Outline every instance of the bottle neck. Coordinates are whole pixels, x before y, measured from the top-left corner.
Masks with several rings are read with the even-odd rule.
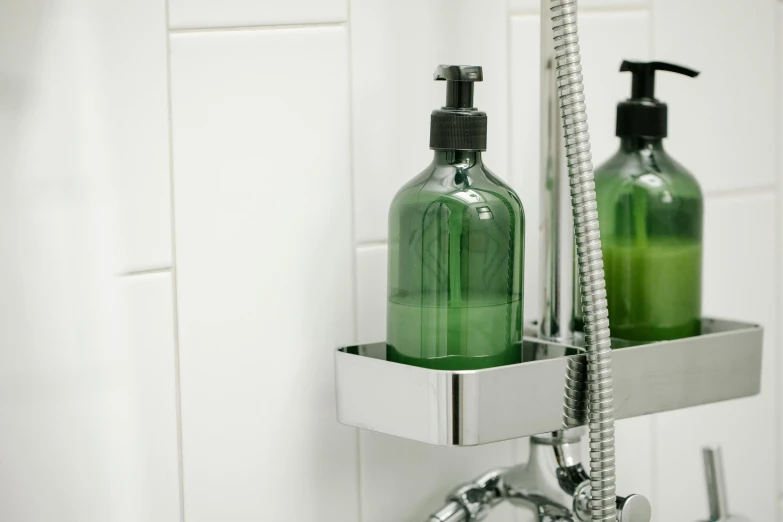
[[[474,166],[483,164],[482,163],[481,151],[442,150],[436,150],[434,153],[434,163],[440,165],[451,165],[460,168],[470,168]]]
[[[620,149],[624,152],[636,152],[644,150],[655,151],[664,151],[662,138],[644,138],[638,137],[634,138],[628,137],[621,137],[621,142]]]

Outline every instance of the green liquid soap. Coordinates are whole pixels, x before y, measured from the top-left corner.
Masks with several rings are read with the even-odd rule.
[[[389,213],[389,267],[387,325],[387,357],[392,361],[440,370],[471,370],[521,362],[521,350],[523,306],[523,259],[524,215],[517,195],[482,164],[480,151],[436,151],[433,163],[399,192],[394,199]]]
[[[616,246],[606,242],[603,246],[603,251],[612,336],[619,338],[638,341],[676,339],[700,334],[701,265],[702,253],[701,243],[691,241],[662,240],[652,242],[645,246]]]
[[[509,325],[509,318],[521,317],[523,301],[519,299],[510,303],[459,308],[446,306],[434,307],[400,304],[389,301],[389,330],[395,343],[388,346],[387,358],[395,361],[434,369],[453,370],[488,368],[520,362],[520,349],[521,329],[514,325]],[[407,349],[407,353],[396,349],[395,345]]]

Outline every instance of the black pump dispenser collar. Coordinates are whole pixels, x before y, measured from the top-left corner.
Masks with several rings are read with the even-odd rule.
[[[667,126],[668,110],[666,104],[655,98],[655,71],[665,71],[677,73],[690,77],[697,77],[699,72],[679,65],[663,62],[641,62],[623,61],[620,68],[620,72],[632,72],[632,91],[631,98],[618,104],[617,112],[616,135],[622,137],[659,139],[667,136]]]
[[[434,80],[446,80],[446,104],[440,109],[434,110],[431,115],[430,148],[436,150],[455,150],[482,151],[486,150],[486,142],[487,120],[486,114],[477,110],[473,105],[474,82],[483,80],[482,68],[478,66],[452,65],[439,65],[434,74]]]

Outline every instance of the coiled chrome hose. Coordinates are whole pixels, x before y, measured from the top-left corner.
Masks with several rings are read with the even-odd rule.
[[[582,422],[585,396],[583,383],[586,375],[587,387],[587,415],[589,430],[591,501],[591,517],[593,521],[616,521],[615,465],[613,387],[609,323],[591,151],[586,112],[577,24],[576,0],[551,0],[550,9],[554,37],[557,84],[560,101],[569,174],[577,257],[581,290],[587,363],[585,368],[576,361],[569,367],[565,397],[564,426],[569,427]]]

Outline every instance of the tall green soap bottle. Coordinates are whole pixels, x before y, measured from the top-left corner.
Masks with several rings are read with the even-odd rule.
[[[430,148],[434,150],[433,162],[402,188],[393,199],[389,214],[387,356],[392,361],[434,369],[465,370],[485,368],[520,362],[523,308],[524,213],[519,197],[486,167],[481,157],[486,148],[487,115],[473,107],[473,83],[483,79],[480,66],[441,66],[435,71],[435,80],[446,80],[446,105],[431,114]]]
[[[667,106],[654,97],[655,71],[667,71],[695,77],[698,72],[672,64],[660,62],[643,63],[624,61],[619,71],[632,72],[632,97],[617,106],[616,134],[620,139],[620,150],[594,172],[605,272],[610,325],[613,337],[637,341],[669,340],[700,334],[701,308],[703,196],[694,176],[664,151],[663,140],[667,135]]]

